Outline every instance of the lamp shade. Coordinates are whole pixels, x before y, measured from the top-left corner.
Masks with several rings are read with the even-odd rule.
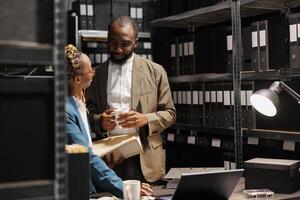
[[[257,90],[254,94],[251,95],[250,100],[251,104],[256,110],[264,115],[269,116],[271,117],[276,115],[277,114],[277,110],[279,103],[279,99],[277,93],[274,91],[276,90],[268,89]]]

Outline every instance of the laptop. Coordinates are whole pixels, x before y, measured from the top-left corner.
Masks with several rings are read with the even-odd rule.
[[[177,187],[173,196],[162,196],[158,199],[164,200],[168,199],[177,200],[196,199],[211,200],[226,200],[229,198],[233,191],[241,176],[243,175],[244,169],[238,169],[234,170],[229,170],[217,171],[194,173],[187,173],[182,175]]]

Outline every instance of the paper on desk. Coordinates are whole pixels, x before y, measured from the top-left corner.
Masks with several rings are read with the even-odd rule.
[[[180,179],[181,175],[184,173],[192,173],[207,172],[216,171],[220,171],[224,170],[224,167],[218,167],[212,168],[208,167],[210,168],[171,168],[168,172],[164,177],[166,179]]]

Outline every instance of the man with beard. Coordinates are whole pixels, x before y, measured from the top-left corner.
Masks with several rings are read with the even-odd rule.
[[[87,106],[90,113],[90,119],[93,130],[98,134],[102,135],[107,132],[109,135],[132,134],[139,134],[144,151],[140,155],[131,157],[124,160],[113,168],[119,176],[124,179],[136,179],[149,182],[155,182],[164,176],[165,172],[165,157],[163,151],[161,134],[163,130],[173,124],[176,118],[175,108],[171,96],[167,75],[163,67],[155,63],[140,57],[132,52],[137,46],[137,39],[138,31],[137,26],[134,20],[127,16],[120,16],[112,20],[108,27],[108,51],[110,55],[110,59],[96,68],[95,76],[90,88],[86,92],[87,102]],[[112,113],[115,110],[121,111],[118,118],[118,124],[117,126]]]

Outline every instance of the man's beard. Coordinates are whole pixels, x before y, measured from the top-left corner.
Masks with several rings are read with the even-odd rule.
[[[133,52],[131,52],[128,54],[121,55],[124,57],[120,58],[117,58],[113,55],[116,55],[112,52],[110,52],[110,58],[113,63],[118,64],[123,64],[132,56]]]

